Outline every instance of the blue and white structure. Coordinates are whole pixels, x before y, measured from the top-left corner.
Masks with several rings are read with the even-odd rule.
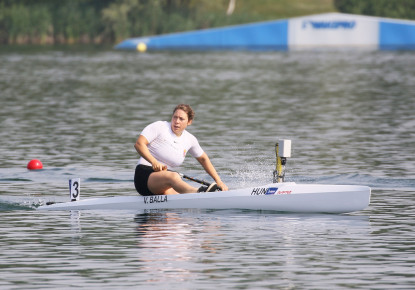
[[[145,37],[126,39],[114,48],[119,49],[145,51],[170,50],[279,50],[285,51],[290,50],[317,49],[359,49],[382,50],[415,50],[415,21],[336,13],[328,13],[281,20],[262,22],[202,30]]]

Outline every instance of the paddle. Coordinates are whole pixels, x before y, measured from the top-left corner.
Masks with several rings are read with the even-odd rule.
[[[206,182],[206,181],[194,178],[183,174],[175,171],[172,171],[178,173],[182,179],[183,178],[202,184],[208,186],[210,186],[211,183]]]
[[[173,170],[167,169],[168,171],[177,173],[182,178],[183,178],[199,183],[204,185],[209,186],[212,184],[202,180],[191,177],[179,172]]]
[[[194,178],[183,174],[176,171],[170,170],[169,171],[177,173],[182,178],[188,179],[188,180],[196,182],[204,185],[206,186],[208,186],[201,191],[202,192],[209,192],[218,191],[222,191],[222,189],[215,183],[217,182],[210,183],[206,182],[206,181]],[[201,187],[199,190],[202,189]]]

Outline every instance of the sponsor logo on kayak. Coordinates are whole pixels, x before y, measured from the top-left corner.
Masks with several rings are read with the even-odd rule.
[[[168,195],[156,195],[152,196],[144,196],[144,203],[147,204],[156,203],[160,203],[167,202],[168,201],[167,196]]]
[[[280,190],[279,192],[277,187],[271,187],[269,188],[253,188],[251,195],[270,195],[279,194],[277,195],[286,194],[290,194],[293,192],[290,190]]]
[[[275,194],[277,192],[278,188],[273,187],[269,187],[271,188],[268,188],[267,192],[264,194],[268,195]]]
[[[271,195],[276,193],[278,189],[279,188],[271,187],[269,188],[254,188],[251,193],[251,195]]]
[[[356,25],[356,21],[318,21],[304,20],[302,26],[303,29],[308,29],[306,28],[310,27],[314,29],[353,29]]]

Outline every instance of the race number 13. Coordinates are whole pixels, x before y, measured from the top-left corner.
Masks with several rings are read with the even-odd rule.
[[[80,178],[75,178],[77,179],[70,179],[69,181],[70,199],[72,201],[78,201],[80,197]]]

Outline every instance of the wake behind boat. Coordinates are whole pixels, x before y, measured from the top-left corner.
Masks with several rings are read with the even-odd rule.
[[[297,184],[293,182],[284,182],[286,158],[290,157],[291,149],[291,140],[282,140],[276,145],[277,167],[274,173],[274,182],[266,185],[225,191],[171,195],[135,196],[121,196],[94,198],[79,201],[79,179],[71,180],[70,187],[71,201],[40,206],[37,210],[135,210],[158,209],[234,209],[267,210],[282,212],[309,213],[346,213],[363,210],[370,204],[371,187],[354,185]]]

